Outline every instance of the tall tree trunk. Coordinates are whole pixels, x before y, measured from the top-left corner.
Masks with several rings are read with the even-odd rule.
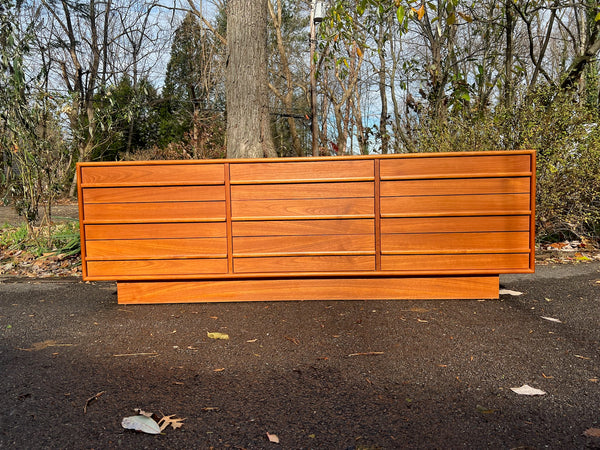
[[[504,95],[504,103],[506,108],[510,108],[512,105],[514,97],[513,72],[514,49],[513,44],[514,22],[514,13],[512,5],[512,1],[507,1],[505,4],[506,12],[505,10],[506,18],[506,36],[505,59],[505,72]]]
[[[226,86],[227,120],[227,158],[248,158],[273,157],[277,156],[271,135],[268,94],[267,45],[267,0],[229,0],[227,6],[227,49]]]
[[[379,79],[379,87],[381,106],[379,125],[379,132],[381,139],[381,154],[388,154],[389,140],[389,136],[387,128],[388,114],[388,106],[386,88],[387,80],[386,63],[384,47],[387,40],[387,23],[379,23],[379,30],[378,43],[379,47],[378,51],[379,57],[379,67],[378,71]]]

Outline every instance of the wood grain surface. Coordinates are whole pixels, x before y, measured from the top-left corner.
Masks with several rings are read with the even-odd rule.
[[[304,300],[375,300],[398,299],[469,299],[498,298],[498,276],[457,276],[453,277],[369,278],[301,278],[245,279],[190,281],[118,282],[118,294],[119,304],[144,304],[178,302],[182,303],[193,302],[277,301]]]
[[[224,167],[222,163],[212,164],[165,164],[161,165],[151,164],[146,165],[136,164],[105,164],[100,163],[96,166],[87,164],[80,165],[81,173],[80,181],[83,186],[92,186],[96,184],[111,186],[144,185],[164,185],[171,184],[175,185],[186,184],[224,184]]]
[[[125,302],[198,301],[226,301],[270,299],[403,298],[487,298],[497,296],[497,273],[534,271],[535,153],[530,151],[497,152],[254,160],[223,160],[192,162],[79,163],[78,167],[79,193],[84,279],[119,279],[119,300]]]

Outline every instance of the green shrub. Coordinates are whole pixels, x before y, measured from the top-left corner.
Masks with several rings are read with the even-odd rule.
[[[571,92],[558,92],[550,87],[542,89],[521,99],[518,105],[509,109],[499,106],[494,110],[479,114],[472,111],[461,111],[445,118],[443,123],[427,120],[417,128],[414,134],[417,151],[466,151],[532,149],[537,150],[536,222],[539,241],[573,238],[598,240],[600,235],[600,118],[597,110],[575,100]]]

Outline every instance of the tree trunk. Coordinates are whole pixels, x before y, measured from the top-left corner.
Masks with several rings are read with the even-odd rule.
[[[561,84],[561,89],[569,89],[574,87],[581,79],[586,66],[593,61],[600,50],[600,26],[597,21],[594,21],[592,30],[588,32],[586,31],[586,35],[589,34],[581,46],[580,54],[576,56],[566,72],[566,75]]]
[[[378,45],[379,63],[378,77],[381,106],[379,125],[379,132],[381,139],[381,154],[388,154],[389,140],[389,135],[387,130],[388,112],[388,106],[386,89],[387,81],[385,50],[384,47],[387,40],[387,23],[380,23],[379,26]]]
[[[273,157],[277,156],[271,135],[268,94],[267,45],[267,0],[229,0],[227,6],[227,48],[226,87],[227,119],[227,158],[248,158]]]
[[[506,37],[505,60],[505,68],[504,99],[505,108],[510,108],[512,105],[514,96],[513,77],[512,71],[513,69],[513,63],[514,49],[513,45],[514,17],[511,2],[506,1]]]

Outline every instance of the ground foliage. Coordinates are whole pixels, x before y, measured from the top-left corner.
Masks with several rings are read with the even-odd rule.
[[[418,152],[435,151],[459,151],[463,150],[484,151],[504,149],[533,149],[537,150],[536,221],[537,241],[546,242],[575,238],[597,242],[600,237],[600,130],[598,126],[598,110],[578,101],[572,92],[558,92],[549,85],[533,93],[525,94],[516,108],[506,108],[500,105],[490,112],[462,111],[450,115],[444,120],[428,119],[425,126],[416,128],[416,148]]]
[[[29,227],[25,225],[17,226],[5,225],[1,228],[0,247],[0,275],[39,278],[52,277],[81,276],[81,261],[78,222],[66,222],[42,227]]]

